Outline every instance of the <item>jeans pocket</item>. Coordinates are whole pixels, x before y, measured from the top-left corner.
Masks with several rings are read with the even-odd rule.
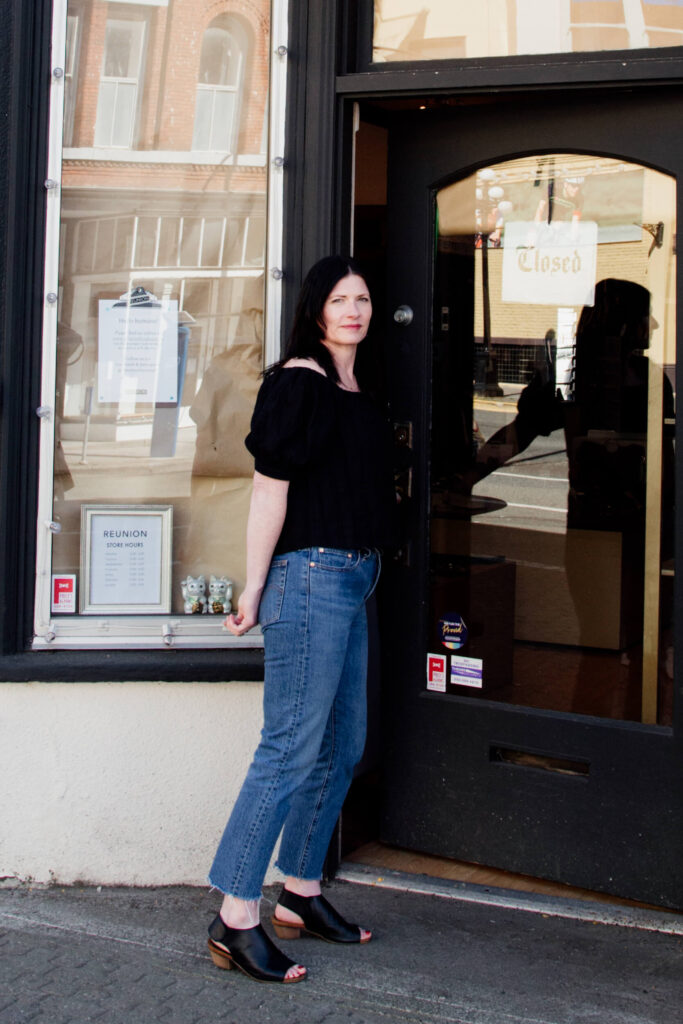
[[[355,569],[359,565],[360,559],[360,553],[357,551],[350,551],[346,549],[320,548],[312,548],[311,566],[317,568],[330,571],[343,572]]]
[[[259,623],[263,629],[279,620],[282,612],[282,607],[284,598],[287,567],[287,561],[275,561],[271,564],[259,607]]]

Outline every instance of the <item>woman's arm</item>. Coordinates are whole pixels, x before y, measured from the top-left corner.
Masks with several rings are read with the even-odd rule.
[[[253,481],[253,488],[247,527],[247,582],[238,602],[237,612],[226,617],[225,625],[230,632],[239,637],[257,624],[259,606],[274,549],[281,532],[286,513],[289,481],[276,479],[255,471]]]

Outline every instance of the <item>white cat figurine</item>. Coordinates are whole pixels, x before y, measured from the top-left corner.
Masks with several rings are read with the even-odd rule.
[[[184,610],[186,614],[204,614],[207,610],[206,587],[205,577],[202,575],[196,578],[188,575],[185,580],[181,581],[181,588],[184,605]]]
[[[209,581],[209,590],[207,608],[208,614],[214,614],[227,615],[231,610],[231,601],[233,590],[232,582],[225,576],[219,578],[212,574]]]

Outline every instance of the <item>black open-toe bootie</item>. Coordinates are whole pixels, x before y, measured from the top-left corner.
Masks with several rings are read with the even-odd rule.
[[[288,978],[286,974],[290,968],[298,965],[283,954],[274,944],[260,924],[248,929],[229,928],[218,914],[209,928],[209,939],[208,944],[211,957],[217,967],[228,970],[235,966],[252,979],[265,982],[293,983],[304,980],[306,974]]]
[[[304,924],[291,923],[278,919],[277,914],[277,905],[271,921],[277,936],[282,939],[290,939],[299,938],[302,932],[329,942],[340,943],[367,943],[371,936],[363,937],[360,927],[345,920],[322,895],[308,897],[299,895],[283,888],[277,904],[298,915]]]

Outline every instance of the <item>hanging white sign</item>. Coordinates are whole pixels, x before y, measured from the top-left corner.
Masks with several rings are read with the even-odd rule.
[[[596,222],[557,221],[550,224],[533,222],[507,222],[504,237],[502,299],[506,302],[533,304],[573,306],[593,305],[596,271],[598,226]]]
[[[99,300],[98,367],[98,402],[124,402],[173,403],[177,401],[178,381],[178,300],[168,300],[150,305],[128,304],[113,300]]]

